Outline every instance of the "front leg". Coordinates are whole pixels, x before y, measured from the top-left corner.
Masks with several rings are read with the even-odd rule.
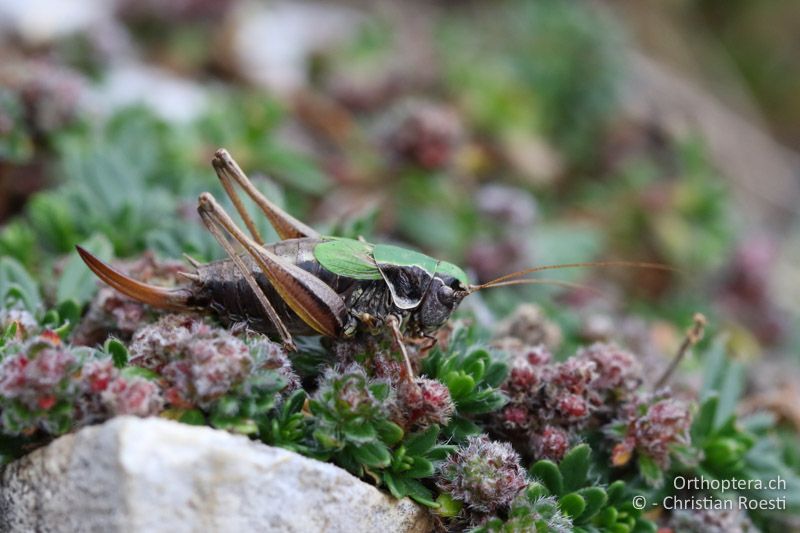
[[[409,382],[413,382],[414,376],[414,372],[405,346],[402,332],[400,330],[400,319],[394,315],[389,315],[386,320],[386,323],[389,327],[394,340],[401,352],[403,356],[405,364],[405,372],[403,377]]]

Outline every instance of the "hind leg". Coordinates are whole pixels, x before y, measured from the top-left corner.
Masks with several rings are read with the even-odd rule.
[[[279,317],[227,237],[231,237],[240,244],[255,262],[285,303],[310,327],[320,334],[330,337],[340,337],[349,319],[349,315],[343,299],[325,283],[308,272],[265,249],[236,226],[234,222],[210,194],[204,192],[198,200],[198,211],[204,223],[226,251],[258,298],[268,317],[276,326],[285,344],[294,347],[291,335]]]
[[[256,242],[263,245],[264,241],[246,210],[234,187],[234,183],[238,184],[244,191],[258,206],[267,217],[281,239],[308,237],[318,237],[319,233],[287,213],[270,201],[259,191],[255,187],[239,166],[225,149],[219,149],[215,154],[212,164],[222,184],[248,229]]]

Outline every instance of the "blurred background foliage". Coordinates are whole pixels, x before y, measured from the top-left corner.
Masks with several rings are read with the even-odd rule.
[[[557,271],[550,276],[601,291],[531,287],[492,291],[472,301],[463,313],[487,325],[523,301],[539,301],[564,332],[564,351],[580,342],[612,338],[662,360],[673,352],[693,311],[705,312],[715,331],[727,330],[731,352],[755,361],[746,386],[752,394],[796,376],[798,303],[800,124],[800,6],[759,0],[682,0],[666,3],[630,1],[378,2],[305,3],[193,0],[165,3],[154,0],[18,2],[0,1],[0,269],[7,288],[32,279],[43,287],[43,308],[74,297],[84,305],[95,290],[92,279],[77,274],[73,245],[88,242],[109,257],[134,258],[151,249],[161,258],[179,259],[183,252],[208,261],[222,256],[194,212],[197,195],[206,190],[223,197],[209,162],[216,147],[226,147],[265,192],[299,218],[329,233],[403,243],[464,266],[478,282],[533,265],[614,259],[660,262],[676,270],[585,269]],[[798,385],[786,407],[797,416]]]

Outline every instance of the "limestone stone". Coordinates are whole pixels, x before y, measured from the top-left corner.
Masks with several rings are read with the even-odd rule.
[[[424,532],[432,529],[429,513],[408,499],[397,500],[335,466],[207,427],[197,427],[157,418],[145,419],[121,416],[102,425],[90,427],[61,438],[0,470],[0,532],[50,531],[55,532],[241,532],[256,531],[315,532]]]

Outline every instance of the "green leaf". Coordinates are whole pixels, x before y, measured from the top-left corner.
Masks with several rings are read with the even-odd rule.
[[[613,482],[607,487],[606,492],[608,499],[609,504],[613,505],[619,502],[624,495],[626,485],[624,481],[618,480]]]
[[[586,503],[580,494],[572,492],[562,496],[559,500],[559,506],[564,513],[574,519],[581,515],[586,510]]]
[[[406,470],[403,475],[408,478],[421,478],[432,477],[435,471],[433,464],[425,458],[419,456],[413,457],[413,463],[410,469]]]
[[[545,485],[537,481],[531,481],[526,489],[526,495],[529,500],[535,501],[543,497],[549,496],[550,493]]]
[[[11,290],[15,288],[26,309],[30,312],[34,312],[41,306],[41,298],[39,292],[39,286],[18,261],[10,257],[0,257],[0,307],[5,306],[5,300]]]
[[[494,388],[499,387],[506,378],[510,368],[504,363],[495,361],[490,363],[487,369],[483,379],[486,384]]]
[[[377,442],[372,442],[357,446],[352,447],[352,454],[355,459],[365,466],[376,468],[383,468],[389,465],[391,461],[391,456],[389,450],[383,443]]]
[[[638,456],[638,461],[639,471],[649,486],[658,487],[663,483],[663,473],[661,469],[651,457],[641,454]]]
[[[306,395],[305,390],[299,389],[292,393],[286,401],[283,406],[282,410],[285,415],[296,413],[300,411],[305,403]]]
[[[407,439],[404,444],[406,450],[409,455],[423,455],[435,445],[440,431],[438,426],[434,424],[425,430],[411,435]]]
[[[584,522],[590,519],[601,510],[608,500],[606,491],[599,487],[587,487],[578,491],[586,503],[586,507],[583,513],[578,518],[580,522]]]
[[[206,424],[205,417],[202,412],[198,409],[189,409],[184,412],[178,419],[179,422],[190,425],[202,426]]]
[[[97,280],[93,273],[85,264],[77,253],[73,251],[65,265],[57,286],[56,295],[56,301],[61,302],[71,299],[84,303],[90,300],[97,288]],[[84,248],[103,261],[108,261],[112,258],[113,250],[112,244],[104,234],[96,234],[81,244]]]
[[[110,355],[114,363],[114,366],[118,368],[124,368],[127,364],[129,358],[129,354],[127,348],[122,342],[115,338],[109,337],[104,344],[104,351]]]
[[[386,420],[381,420],[375,423],[375,426],[380,437],[383,442],[391,446],[401,441],[404,435],[404,432],[402,428],[393,422]]]
[[[391,389],[388,383],[380,382],[369,385],[369,389],[378,401],[382,401],[386,399],[390,393]]]
[[[61,324],[57,331],[62,338],[65,339],[78,323],[81,316],[81,306],[75,299],[69,299],[61,302],[56,308]]]
[[[439,445],[431,448],[426,455],[430,460],[436,461],[440,461],[445,459],[457,449],[457,446],[453,445]]]
[[[406,479],[405,482],[408,496],[419,503],[428,507],[437,508],[439,505],[433,498],[432,492],[418,481],[411,479]]]
[[[447,493],[440,493],[436,500],[438,507],[436,513],[441,516],[448,518],[454,517],[458,515],[463,507],[463,503],[454,499]]]
[[[541,460],[532,465],[530,470],[530,474],[541,481],[548,489],[551,494],[557,496],[563,494],[564,488],[563,477],[557,465],[549,460]]]
[[[486,363],[489,359],[488,352],[484,349],[475,347],[463,361],[461,366],[462,370],[473,377],[476,382],[481,380],[485,372]]]
[[[482,431],[481,427],[466,418],[459,416],[454,416],[450,423],[448,425],[446,429],[447,434],[451,436],[455,442],[463,442],[468,436],[480,434]]]
[[[712,392],[702,403],[698,413],[693,422],[691,429],[691,437],[692,443],[699,444],[709,435],[712,433],[715,427],[714,424],[718,403],[718,395]]]
[[[462,372],[454,372],[449,373],[445,376],[444,381],[450,391],[452,399],[456,402],[468,396],[475,387],[475,380],[470,376]]]
[[[581,444],[569,450],[559,464],[559,468],[564,482],[564,489],[567,491],[574,491],[586,485],[587,477],[590,464],[590,457],[591,451],[589,445],[585,444]]]
[[[140,377],[149,380],[154,381],[160,379],[160,375],[152,370],[140,367],[132,366],[127,366],[121,370],[120,374],[124,377],[129,378]]]
[[[344,436],[349,440],[355,443],[365,443],[375,440],[377,436],[377,432],[374,426],[370,423],[366,423],[359,419],[358,421],[347,424],[343,428]]]
[[[609,506],[602,510],[598,516],[596,520],[597,524],[604,527],[609,528],[614,525],[617,521],[618,516],[619,512],[615,507]]]
[[[404,480],[395,475],[390,472],[384,472],[383,476],[383,480],[392,495],[398,499],[405,497],[407,494],[407,486]]]

